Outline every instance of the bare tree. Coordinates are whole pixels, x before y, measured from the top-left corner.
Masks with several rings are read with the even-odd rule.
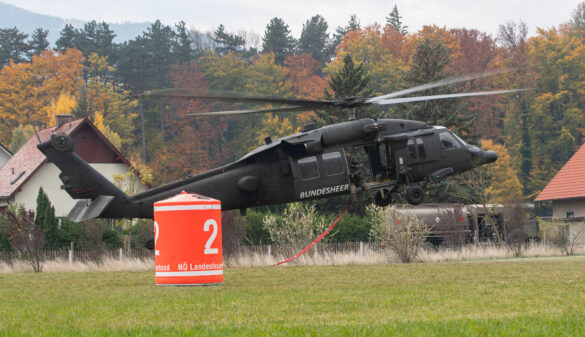
[[[12,247],[17,250],[21,257],[25,260],[29,262],[32,267],[34,272],[41,272],[43,268],[43,259],[44,231],[34,222],[35,214],[33,211],[25,210],[23,205],[16,206],[12,205],[7,208],[0,210],[0,224],[4,229],[4,231],[7,235]]]
[[[560,249],[567,255],[572,255],[576,253],[577,246],[585,240],[585,225],[579,224],[572,224],[556,219],[546,221],[546,220],[539,219],[539,226],[547,242]]]

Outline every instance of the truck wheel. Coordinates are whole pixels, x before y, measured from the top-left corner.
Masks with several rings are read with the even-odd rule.
[[[385,207],[391,204],[392,202],[392,197],[389,189],[385,188],[383,188],[376,191],[375,196],[375,201],[376,205],[383,207]]]
[[[418,205],[422,203],[424,201],[425,197],[425,193],[424,189],[420,186],[416,185],[412,185],[407,188],[406,194],[406,198],[409,203],[413,205]]]

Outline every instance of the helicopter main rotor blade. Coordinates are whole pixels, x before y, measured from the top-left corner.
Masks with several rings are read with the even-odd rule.
[[[430,89],[443,86],[464,82],[469,81],[474,79],[483,78],[503,73],[510,71],[509,69],[500,69],[495,71],[489,72],[479,73],[448,78],[414,87],[383,95],[369,98],[366,101],[366,103],[370,103],[379,104],[378,102],[384,100]]]
[[[386,99],[373,102],[374,104],[383,105],[387,105],[403,103],[415,102],[432,100],[441,99],[445,99],[463,97],[494,95],[532,90],[534,89],[513,89],[511,90],[488,91],[480,92],[461,93],[453,94],[433,95],[425,96],[421,96],[400,98]]]
[[[297,99],[285,98],[266,96],[254,96],[230,92],[187,88],[167,88],[169,89],[150,90],[143,93],[142,96],[150,96],[174,98],[195,99],[204,99],[225,101],[244,102],[273,103],[300,106],[312,106],[316,104],[323,105],[332,105],[332,102],[327,100],[319,100]]]
[[[235,115],[246,114],[259,113],[282,112],[299,111],[315,109],[322,108],[321,106],[316,106],[312,108],[311,107],[303,106],[282,107],[270,108],[257,109],[243,110],[235,110],[221,111],[209,112],[191,113],[185,115],[192,116],[220,116]]]

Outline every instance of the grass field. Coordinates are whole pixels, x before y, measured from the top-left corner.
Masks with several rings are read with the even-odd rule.
[[[585,336],[585,257],[558,257],[478,262],[328,266],[297,266],[226,269],[224,285],[189,287],[158,287],[154,285],[154,272],[45,273],[41,274],[0,274],[0,336],[63,336],[68,335],[123,336],[264,335],[284,336],[293,335],[335,336],[340,335],[384,336],[389,335],[456,335],[507,336],[511,335],[572,336]]]

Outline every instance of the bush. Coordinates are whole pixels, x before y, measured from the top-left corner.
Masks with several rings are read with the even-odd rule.
[[[423,245],[428,234],[429,230],[424,221],[418,218],[410,212],[402,212],[398,214],[395,207],[390,207],[386,209],[373,205],[369,205],[367,211],[372,223],[370,234],[371,239],[376,242],[388,245],[391,250],[397,255],[401,262],[406,263],[414,262],[418,258],[419,250]]]
[[[304,203],[292,203],[287,206],[282,215],[275,215],[269,212],[264,218],[263,223],[264,227],[270,234],[271,241],[275,244],[279,245],[290,244],[304,244],[313,241],[315,237],[322,233],[327,226],[326,219],[322,216],[318,215],[315,206]]]
[[[265,229],[263,222],[264,218],[268,213],[251,209],[247,211],[246,220],[246,225],[245,229],[246,235],[242,240],[244,244],[248,245],[252,245],[271,244],[272,242],[270,237],[270,233]]]
[[[371,228],[370,222],[368,218],[353,214],[346,214],[340,220],[329,235],[331,241],[340,242],[367,242],[369,239],[369,235]],[[336,218],[330,217],[328,223],[330,223]]]

